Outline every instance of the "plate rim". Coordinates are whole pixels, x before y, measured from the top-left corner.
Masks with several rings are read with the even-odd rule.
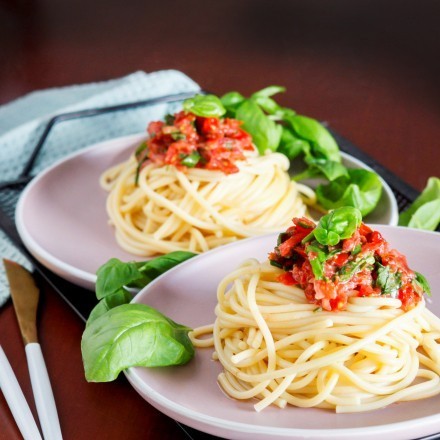
[[[69,273],[75,280],[83,280],[89,285],[89,289],[96,284],[97,275],[78,268],[70,264],[65,262],[48,251],[36,241],[26,228],[23,214],[24,208],[28,195],[34,188],[42,180],[55,169],[64,164],[78,157],[89,153],[93,150],[102,148],[110,143],[127,142],[127,149],[130,142],[140,141],[148,135],[144,133],[139,133],[130,135],[113,138],[92,144],[59,159],[40,173],[36,175],[21,193],[16,206],[15,213],[15,222],[19,236],[31,254],[46,267],[59,275],[60,268],[64,272]]]

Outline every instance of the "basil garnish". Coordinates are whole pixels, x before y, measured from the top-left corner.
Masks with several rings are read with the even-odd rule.
[[[183,106],[184,110],[192,113],[198,116],[205,117],[219,117],[223,116],[227,112],[221,101],[217,96],[213,95],[197,95],[192,98],[187,99],[183,102]]]
[[[145,262],[123,262],[115,258],[111,259],[97,270],[96,296],[100,301],[91,312],[82,338],[81,347],[86,378],[88,381],[101,382],[114,380],[122,370],[134,366],[158,366],[179,365],[187,362],[194,356],[194,349],[188,337],[189,328],[176,323],[156,310],[144,304],[128,304],[133,296],[127,291],[127,287],[143,287],[168,270],[195,255],[185,251],[176,251]]]
[[[381,295],[389,295],[394,298],[396,298],[399,290],[402,285],[400,272],[393,273],[389,266],[384,266],[377,261],[377,273],[376,286],[381,287]]]

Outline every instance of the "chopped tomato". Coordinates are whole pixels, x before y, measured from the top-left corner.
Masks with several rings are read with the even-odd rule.
[[[173,165],[180,169],[191,167],[203,168],[211,170],[220,170],[226,174],[237,173],[239,169],[235,162],[245,160],[244,152],[254,150],[251,136],[241,128],[241,122],[232,118],[200,117],[188,112],[181,111],[168,118],[166,123],[162,121],[151,122],[148,126],[147,131],[150,136],[146,143],[146,148],[138,149],[137,159],[141,167],[150,161],[162,165]]]
[[[342,240],[336,246],[324,246],[309,236],[315,227],[314,223],[304,218],[294,218],[292,226],[279,236],[279,244],[269,255],[269,259],[277,266],[284,268],[285,272],[279,277],[279,281],[289,285],[295,284],[304,289],[305,296],[310,303],[317,304],[325,310],[332,311],[345,310],[349,297],[356,296],[362,297],[383,295],[400,298],[404,311],[413,307],[422,299],[423,289],[414,281],[416,274],[409,267],[405,256],[390,247],[388,243],[378,231],[374,231],[363,223],[350,237]]]
[[[410,309],[416,305],[420,300],[420,296],[416,293],[411,283],[406,283],[399,291],[398,298],[400,299],[402,303],[402,307],[406,310]]]
[[[341,267],[346,263],[349,257],[349,254],[345,252],[340,252],[342,253],[338,253],[334,258],[333,261],[336,266]]]
[[[286,285],[292,285],[296,284],[291,272],[285,272],[279,276],[278,281]]]

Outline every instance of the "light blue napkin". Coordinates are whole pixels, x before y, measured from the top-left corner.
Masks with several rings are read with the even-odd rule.
[[[0,107],[0,181],[13,180],[19,175],[25,162],[41,135],[49,119],[56,114],[91,108],[103,107],[132,102],[168,95],[187,92],[197,92],[201,89],[196,83],[183,73],[173,70],[167,70],[150,73],[136,72],[125,77],[104,82],[50,89],[34,92]],[[94,143],[120,136],[143,132],[146,128],[147,122],[153,119],[159,119],[167,113],[174,112],[180,104],[172,103],[127,110],[60,123],[53,128],[38,158],[32,173],[34,175],[66,155]],[[24,255],[16,248],[5,234],[0,229],[0,257],[14,260],[19,262],[30,270],[31,266]],[[9,299],[9,286],[1,263],[0,268],[0,307]],[[9,198],[5,192],[0,192],[0,206],[11,214],[15,207],[17,195],[12,192]]]

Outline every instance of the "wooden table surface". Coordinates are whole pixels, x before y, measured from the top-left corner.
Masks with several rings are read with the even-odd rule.
[[[417,190],[422,190],[429,176],[439,175],[440,113],[439,99],[440,51],[439,25],[440,3],[436,1],[363,1],[225,0],[214,2],[191,0],[184,2],[138,0],[123,3],[113,0],[90,2],[85,0],[39,1],[1,0],[0,5],[0,105],[34,90],[115,78],[140,70],[148,72],[172,68],[183,71],[206,89],[219,93],[234,90],[247,94],[271,84],[287,86],[287,92],[280,100],[300,113],[323,120]],[[54,291],[44,285],[39,313],[39,334],[53,386],[65,439],[170,439],[187,438],[179,427],[140,398],[123,377],[111,384],[89,384],[84,380],[79,342],[85,325]],[[35,415],[24,351],[11,302],[0,310],[0,341],[11,362]],[[2,395],[0,401],[0,439],[19,439],[20,435]]]

